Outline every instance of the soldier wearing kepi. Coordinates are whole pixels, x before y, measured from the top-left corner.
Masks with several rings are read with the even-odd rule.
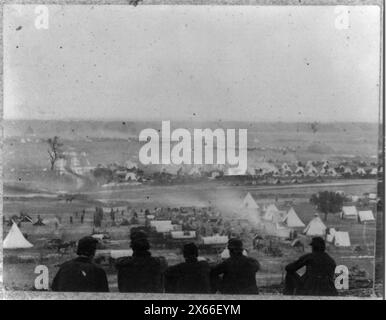
[[[61,265],[53,281],[52,286],[52,291],[75,292],[109,292],[108,283],[105,271],[100,267],[92,262],[96,250],[97,240],[89,236],[79,239],[77,250],[78,257]]]
[[[142,231],[137,231],[131,234],[131,247],[133,251],[133,255],[130,257],[119,258],[116,265],[118,272],[118,287],[120,292],[163,292],[163,274],[167,266],[166,260],[160,257],[152,257],[150,251],[149,252],[150,246],[146,233]]]
[[[335,261],[325,252],[326,247],[323,238],[319,237],[314,237],[311,242],[312,252],[302,256],[296,261],[287,265],[285,269],[287,270],[286,283],[284,294],[308,295],[321,296],[334,296],[338,294],[334,284],[334,276],[336,265]],[[306,265],[306,271],[304,275],[300,277],[296,271],[300,269]]]
[[[210,267],[207,261],[198,261],[198,247],[193,243],[189,243],[183,246],[183,254],[186,262],[184,262],[168,268],[165,273],[165,291],[168,293],[210,293]]]
[[[241,240],[233,238],[228,241],[228,246],[230,257],[218,265],[213,268],[211,272],[213,291],[219,290],[221,293],[228,294],[258,294],[258,289],[256,283],[256,272],[260,269],[260,265],[258,261],[252,258],[243,255],[243,244]],[[221,282],[217,279],[222,275]]]

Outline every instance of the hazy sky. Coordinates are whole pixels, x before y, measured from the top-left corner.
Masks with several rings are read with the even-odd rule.
[[[4,117],[8,119],[20,118],[47,119],[157,119],[171,120],[175,119],[273,121],[377,121],[379,104],[379,70],[380,12],[378,7],[349,7],[349,29],[338,29],[335,24],[337,17],[334,6],[273,7],[229,6],[49,6],[49,29],[35,29],[35,6],[4,6]]]

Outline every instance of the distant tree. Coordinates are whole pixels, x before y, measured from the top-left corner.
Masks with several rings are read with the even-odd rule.
[[[318,131],[318,122],[315,122],[311,123],[311,128],[314,134]]]
[[[93,172],[93,176],[101,183],[108,183],[112,181],[113,179],[113,172],[111,169],[107,168],[96,168]]]
[[[310,202],[315,205],[320,212],[324,213],[324,219],[327,220],[327,217],[329,213],[331,213],[335,214],[341,212],[344,200],[344,196],[338,193],[334,192],[326,191],[322,191],[317,194],[313,194],[310,199]]]
[[[59,140],[59,137],[57,136],[53,137],[55,138],[50,138],[47,140],[49,147],[48,152],[50,160],[51,168],[51,170],[53,170],[56,162],[59,159],[63,157],[63,153],[62,149],[63,145]]]

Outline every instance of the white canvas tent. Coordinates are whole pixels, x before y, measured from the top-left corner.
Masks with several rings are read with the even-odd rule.
[[[308,169],[306,174],[309,176],[314,176],[318,174],[318,172],[316,168],[312,166],[310,166],[309,169]]]
[[[270,204],[266,207],[266,211],[279,211],[275,204]]]
[[[291,229],[290,229],[283,225],[279,223],[275,222],[265,222],[262,226],[262,232],[266,234],[266,235],[273,236],[286,239],[290,238],[291,233]]]
[[[284,219],[287,214],[285,211],[279,211],[281,210],[274,211],[276,210],[271,210],[266,212],[263,218],[264,220],[269,221],[275,223],[282,223]]]
[[[131,181],[137,181],[137,178],[135,173],[133,172],[128,172],[127,174],[126,172],[125,179],[126,181],[130,180]]]
[[[370,193],[368,197],[370,200],[376,200],[377,198],[377,194],[375,193]]]
[[[255,201],[250,193],[248,191],[248,193],[244,199],[243,202],[242,207],[250,209],[259,209],[259,207]]]
[[[307,235],[310,236],[324,236],[327,228],[318,215],[316,215],[309,223],[303,232]]]
[[[358,213],[355,206],[343,206],[342,209],[341,218],[357,218],[358,214]]]
[[[275,204],[271,204],[266,207],[265,213],[263,217],[264,220],[271,221],[273,220],[275,216],[279,211]]]
[[[193,176],[201,176],[201,174],[200,167],[196,166],[193,166],[190,170],[188,174],[188,175]]]
[[[155,228],[157,232],[162,233],[166,233],[174,230],[174,228],[172,224],[172,221],[168,220],[151,220],[150,223],[151,226]]]
[[[305,171],[303,167],[298,166],[295,171],[295,175],[296,174],[304,175],[305,173]]]
[[[365,211],[359,211],[358,214],[359,221],[362,222],[374,221],[375,219],[372,211],[371,210],[367,210]]]
[[[228,240],[228,236],[227,236],[213,235],[215,236],[203,237],[202,236],[203,243],[206,245],[214,245],[223,244],[227,244],[229,239]]]
[[[287,214],[283,220],[283,221],[287,226],[288,227],[296,228],[297,227],[305,227],[305,225],[298,216],[294,209],[291,207]]]
[[[338,231],[336,231],[334,237],[334,245],[338,247],[347,247],[351,246],[349,234],[348,232]]]
[[[171,234],[172,239],[195,239],[196,237],[196,232],[194,231],[172,231]]]
[[[3,243],[3,248],[6,249],[19,249],[30,248],[34,246],[28,241],[25,238],[15,222],[13,222],[13,224],[8,234],[4,240]]]

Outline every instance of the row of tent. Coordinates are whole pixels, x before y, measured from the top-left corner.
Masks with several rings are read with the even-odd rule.
[[[244,199],[242,205],[243,208],[251,209],[256,211],[263,209],[264,213],[262,217],[263,220],[273,222],[273,224],[264,224],[264,228],[272,233],[274,232],[279,235],[282,234],[286,234],[284,228],[304,228],[303,233],[308,236],[326,236],[327,241],[334,243],[335,246],[342,247],[351,246],[349,233],[344,231],[337,231],[333,228],[327,228],[317,213],[314,217],[306,226],[292,207],[287,212],[281,211],[273,204],[268,205],[268,206],[261,209],[249,192]],[[357,218],[361,223],[372,221],[374,221],[374,217],[371,210],[357,211],[355,206],[343,206],[341,216],[343,218]]]
[[[344,206],[342,207],[341,218],[343,219],[347,218],[348,219],[357,219],[360,223],[375,221],[375,219],[372,211],[370,210],[366,210],[358,211],[356,207],[354,206]]]
[[[279,210],[274,204],[271,204],[266,207],[262,208],[264,212],[263,219],[267,221],[282,222],[287,226],[293,228],[305,227],[305,225],[298,216],[294,209],[291,207],[287,213]],[[253,198],[251,194],[248,192],[242,203],[242,207],[248,209],[255,209],[259,210],[260,207]]]
[[[338,176],[339,174],[354,175],[358,175],[363,176],[368,174],[371,175],[377,175],[378,171],[377,168],[370,168],[358,167],[354,170],[348,166],[340,166],[336,168],[331,167],[328,161],[325,161],[319,170],[312,161],[308,161],[305,166],[299,165],[291,165],[284,163],[279,167],[272,163],[262,161],[264,162],[257,162],[247,168],[247,170],[241,171],[237,168],[227,166],[223,164],[207,165],[164,165],[158,166],[156,172],[167,173],[173,175],[183,175],[200,177],[210,174],[212,178],[223,175],[229,176],[242,175],[260,176],[269,175],[285,175],[308,176],[314,177],[319,176]]]
[[[342,219],[346,218],[351,219],[358,219],[358,221],[362,223],[367,222],[375,221],[375,219],[372,210],[357,210],[355,206],[343,206],[341,214],[340,214]],[[275,215],[281,212],[273,203],[264,208],[260,208],[250,193],[248,192],[242,203],[242,208],[253,209],[263,209],[265,212],[263,219],[268,220],[273,220]],[[291,207],[287,214],[283,218],[282,222],[286,223],[287,227],[303,227],[305,226],[298,216],[293,208]]]
[[[319,170],[314,166],[312,162],[308,162],[305,167],[301,166],[296,166],[296,168],[291,168],[287,163],[283,163],[281,167],[277,168],[274,164],[268,163],[261,163],[254,166],[248,168],[246,174],[253,175],[265,175],[267,174],[278,175],[282,174],[287,175],[312,176],[337,176],[340,174],[350,175],[354,175],[354,174],[363,176],[368,174],[371,175],[377,175],[378,171],[377,168],[366,169],[362,167],[359,167],[355,170],[354,170],[347,166],[342,166],[342,165],[335,169],[329,165],[328,161],[323,164],[321,169]]]

